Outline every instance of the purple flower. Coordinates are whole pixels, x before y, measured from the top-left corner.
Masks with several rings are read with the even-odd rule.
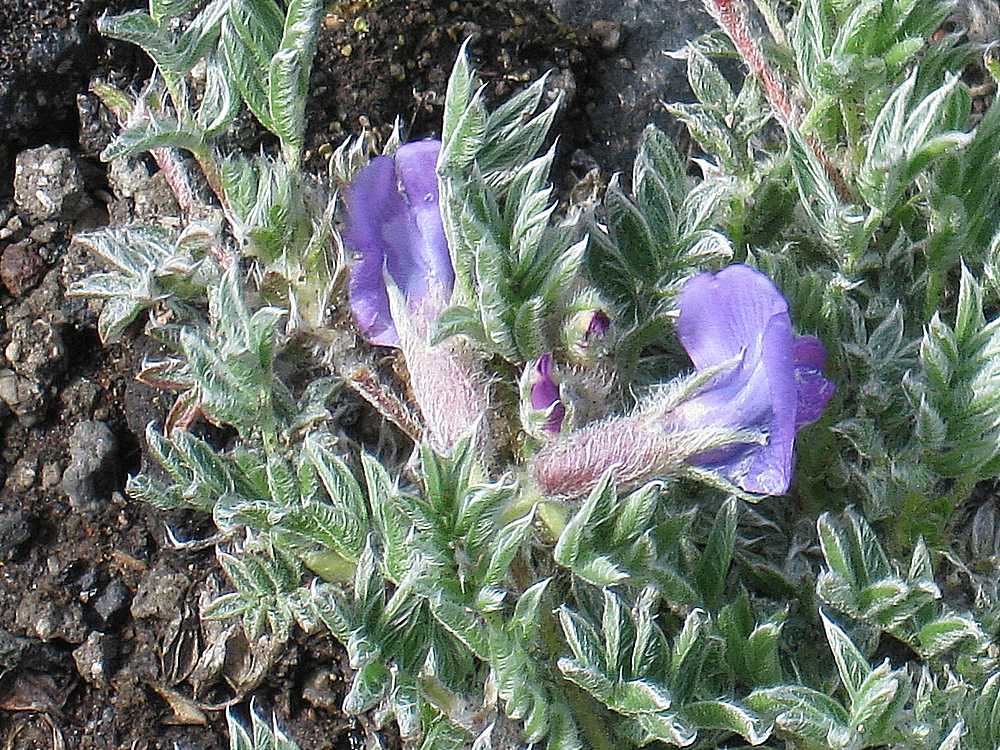
[[[454,284],[454,274],[440,214],[436,162],[441,145],[439,141],[428,140],[402,145],[393,156],[378,156],[357,174],[345,191],[346,225],[343,235],[348,249],[356,254],[350,269],[349,295],[351,308],[360,330],[371,343],[398,347],[401,337],[391,313],[386,273],[399,289],[411,312],[433,317],[448,303]]]
[[[698,274],[687,282],[681,292],[679,302],[678,336],[698,372],[737,359],[736,365],[664,417],[668,431],[684,431],[710,427],[760,431],[767,439],[763,444],[736,444],[688,458],[688,463],[716,471],[750,493],[783,494],[790,484],[793,466],[793,445],[797,429],[818,419],[836,387],[822,375],[826,352],[821,342],[812,336],[794,336],[786,300],[770,279],[746,265],[732,265],[719,272]]]
[[[431,347],[430,336],[433,322],[450,301],[455,278],[440,212],[436,164],[441,145],[438,141],[420,141],[401,146],[392,157],[375,157],[345,188],[346,224],[343,234],[346,246],[356,255],[350,269],[349,291],[350,305],[359,328],[370,343],[400,347],[407,365],[410,389],[424,419],[426,440],[437,450],[448,453],[463,437],[475,433],[478,451],[487,459],[492,437],[489,380],[482,367],[481,356],[458,337]],[[406,305],[402,310],[397,304],[396,290]]]
[[[532,458],[528,470],[542,494],[577,498],[589,492],[608,469],[614,469],[618,487],[626,488],[657,478],[681,473],[693,465],[717,473],[749,493],[784,494],[792,478],[794,440],[798,429],[819,418],[836,387],[822,375],[826,352],[817,338],[793,334],[787,302],[769,278],[745,265],[733,265],[717,273],[703,273],[689,280],[680,293],[678,335],[698,372],[718,371],[689,396],[680,395],[676,389],[667,389],[641,403],[629,414],[594,422],[547,445]]]
[[[566,409],[560,398],[560,389],[552,375],[553,358],[551,353],[547,353],[541,356],[534,365],[529,368],[529,379],[528,384],[531,407],[535,414],[543,415],[544,421],[539,428],[548,433],[558,434],[561,430],[566,413]]]

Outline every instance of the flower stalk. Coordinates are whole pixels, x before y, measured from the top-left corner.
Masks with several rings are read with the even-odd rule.
[[[772,111],[784,128],[801,126],[802,114],[779,75],[768,62],[752,32],[747,17],[747,11],[743,0],[705,0],[708,11],[730,38],[744,62],[755,77],[759,80]],[[804,133],[804,140],[820,162],[842,199],[852,201],[852,193],[843,176],[820,142],[814,135]]]

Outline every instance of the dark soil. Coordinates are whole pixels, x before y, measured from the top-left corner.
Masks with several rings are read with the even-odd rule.
[[[138,6],[137,0],[5,0],[0,6],[0,504],[0,746],[10,748],[226,748],[224,706],[245,714],[252,696],[263,711],[273,711],[302,748],[361,748],[371,727],[367,717],[349,718],[339,712],[346,681],[344,653],[327,637],[298,635],[278,655],[255,654],[268,676],[256,680],[254,657],[238,630],[198,621],[199,601],[225,587],[211,548],[176,550],[167,541],[168,526],[179,539],[201,539],[212,534],[211,519],[190,514],[164,514],[124,498],[124,479],[142,465],[142,434],[147,422],[162,420],[170,399],[134,381],[140,362],[153,346],[136,324],[121,343],[102,348],[96,333],[96,305],[64,297],[66,285],[98,267],[69,241],[75,231],[117,220],[168,217],[172,199],[149,165],[136,161],[138,193],[126,196],[96,155],[112,136],[112,120],[85,90],[94,75],[136,88],[149,73],[149,63],[133,48],[100,40],[93,25],[100,13]],[[366,124],[387,131],[398,113],[416,138],[438,131],[447,76],[461,41],[472,38],[471,55],[494,96],[503,96],[550,69],[552,86],[566,97],[559,124],[562,182],[630,151],[658,96],[676,98],[650,70],[673,65],[654,48],[677,48],[694,26],[709,24],[694,3],[654,3],[656,16],[640,17],[635,3],[582,4],[571,11],[532,0],[333,2],[326,18],[314,71],[310,109],[310,166],[320,169],[326,148]],[[14,161],[19,152],[45,145],[66,146],[68,152],[32,152],[35,162],[58,161],[65,194],[53,209],[14,192]],[[210,646],[225,643],[226,662],[210,670]],[[645,102],[641,117],[630,114],[635,95]]]

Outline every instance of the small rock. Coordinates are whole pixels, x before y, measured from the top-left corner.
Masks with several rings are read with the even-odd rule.
[[[600,46],[602,50],[608,53],[615,52],[620,46],[622,42],[622,23],[609,20],[596,20],[591,23],[590,30],[590,35]]]
[[[62,390],[60,397],[63,407],[64,417],[70,420],[82,418],[89,419],[92,415],[100,393],[99,385],[88,379],[82,378],[72,382]]]
[[[87,93],[79,93],[76,98],[77,108],[80,122],[79,139],[81,150],[85,156],[96,159],[107,145],[112,141],[113,135],[119,128],[115,117],[102,105],[96,95]]]
[[[86,604],[96,597],[98,590],[98,570],[93,567],[86,567],[73,578],[76,566],[70,565],[68,569],[64,570],[60,561],[56,570],[64,574],[59,576],[62,580],[71,581],[79,589],[79,593],[78,597],[81,602]]]
[[[111,189],[117,198],[133,198],[138,192],[146,187],[152,175],[151,171],[144,160],[131,157],[127,157],[112,160],[108,168],[108,179]]]
[[[32,320],[42,318],[55,324],[61,325],[65,323],[65,317],[60,309],[64,301],[63,289],[60,285],[60,273],[58,268],[53,268],[44,273],[37,285],[23,298],[20,304],[7,306],[4,311],[4,318],[8,327],[12,328],[14,323],[19,320],[26,319]]]
[[[13,296],[20,297],[37,283],[45,270],[45,264],[42,258],[29,241],[21,241],[8,246],[0,257],[0,280]]]
[[[176,225],[176,219],[180,214],[174,194],[161,170],[151,174],[145,162],[139,159],[125,158],[113,160],[109,166],[108,175],[109,183],[116,198],[109,207],[111,223],[129,223],[134,222],[156,224],[168,226]]]
[[[146,574],[140,583],[131,604],[131,614],[135,619],[154,618],[170,620],[177,614],[181,601],[187,590],[190,582],[186,576],[164,567],[155,567]]]
[[[0,513],[0,564],[16,559],[21,552],[26,543],[30,541],[34,528],[34,524],[32,518],[22,510],[11,510]]]
[[[14,184],[15,202],[19,208],[27,213],[36,224],[52,219],[71,222],[87,202],[83,178],[76,160],[67,147],[55,148],[49,145],[21,152],[16,158]]]
[[[22,598],[15,615],[15,624],[32,636],[44,641],[50,641],[57,638],[70,643],[80,643],[85,639],[89,629],[84,625],[82,607],[78,602],[71,600],[56,601],[51,593],[36,589],[27,592]]]
[[[95,631],[90,633],[85,642],[72,652],[73,658],[80,676],[87,682],[98,687],[107,687],[109,678],[113,673],[113,663],[117,655],[117,649],[113,637]]]
[[[337,674],[329,667],[322,667],[313,671],[306,677],[303,688],[303,698],[314,707],[333,712],[339,710],[343,697],[332,689]]]
[[[112,629],[121,624],[131,599],[131,591],[118,579],[113,579],[104,589],[98,597],[92,601],[92,607],[100,619],[104,630]]]
[[[46,489],[52,489],[60,484],[62,476],[62,467],[59,462],[51,462],[43,465],[42,472],[42,486]]]
[[[31,643],[28,639],[15,636],[5,630],[0,630],[0,674],[4,674],[9,672],[20,666],[25,653],[29,648]]]
[[[11,370],[7,369],[0,369],[0,398],[23,426],[30,427],[39,423],[44,415],[45,401],[45,395],[40,385],[20,376]]]
[[[49,386],[55,376],[64,370],[66,349],[59,328],[44,318],[29,318],[25,317],[14,322],[10,332],[10,342],[5,350],[5,356],[18,374],[31,381]]]
[[[555,101],[557,96],[561,95],[560,105],[558,111],[558,116],[562,117],[567,112],[574,102],[577,92],[577,83],[574,75],[570,69],[562,69],[550,76],[546,90],[544,100],[546,107]]]
[[[24,227],[24,224],[21,218],[16,213],[8,219],[4,228],[4,232],[0,235],[0,239],[8,239],[16,237],[21,232]]]
[[[117,478],[116,439],[106,423],[94,421],[85,421],[76,425],[69,439],[70,462],[63,475],[61,489],[68,497],[72,508],[83,512],[93,510],[101,501],[109,496]]]
[[[29,235],[31,240],[39,244],[46,244],[52,241],[60,229],[56,221],[48,221],[33,228]]]
[[[8,484],[15,492],[22,493],[31,489],[35,482],[37,477],[37,459],[24,456],[16,462],[7,479]]]

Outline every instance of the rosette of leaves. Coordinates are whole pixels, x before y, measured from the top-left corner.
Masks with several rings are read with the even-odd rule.
[[[477,347],[518,364],[555,349],[562,320],[575,299],[588,296],[580,275],[587,241],[577,240],[572,229],[554,222],[555,207],[549,175],[555,153],[554,147],[541,156],[535,156],[545,142],[562,98],[558,98],[536,115],[545,93],[544,77],[490,112],[484,102],[484,88],[476,79],[463,48],[449,78],[442,130],[442,146],[438,163],[442,217],[457,281],[453,304],[438,318],[435,342],[457,334],[467,336]]]
[[[155,62],[154,78],[135,102],[104,85],[98,92],[123,121],[124,129],[101,156],[105,161],[147,151],[166,152],[177,148],[193,155],[225,213],[229,228],[245,253],[260,261],[267,296],[288,305],[291,325],[314,329],[323,324],[337,266],[329,254],[335,203],[322,187],[300,171],[304,141],[308,82],[323,6],[319,0],[294,0],[284,8],[273,0],[212,0],[208,3],[150,0],[149,10],[102,18],[99,27],[103,34],[139,45]],[[244,104],[263,127],[279,138],[279,155],[262,155],[255,160],[239,155],[221,156],[220,141]],[[185,181],[183,175],[174,176],[174,183]],[[175,163],[172,173],[184,169]]]
[[[397,721],[402,735],[423,748],[457,747],[474,740],[486,749],[497,724],[506,721],[497,711],[522,721],[524,738],[554,748],[580,747],[575,724],[565,699],[549,673],[538,637],[548,580],[535,581],[522,555],[532,533],[534,513],[511,510],[515,486],[483,481],[468,440],[445,459],[424,446],[421,451],[421,488],[404,488],[390,478],[385,469],[371,457],[362,457],[371,530],[357,559],[349,592],[332,583],[315,583],[307,597],[296,593],[293,611],[309,610],[313,622],[324,625],[346,646],[355,673],[344,710],[356,714],[383,705]],[[272,544],[287,548],[288,537],[271,533]],[[523,590],[518,578],[531,583]],[[265,525],[248,518],[253,527]]]

